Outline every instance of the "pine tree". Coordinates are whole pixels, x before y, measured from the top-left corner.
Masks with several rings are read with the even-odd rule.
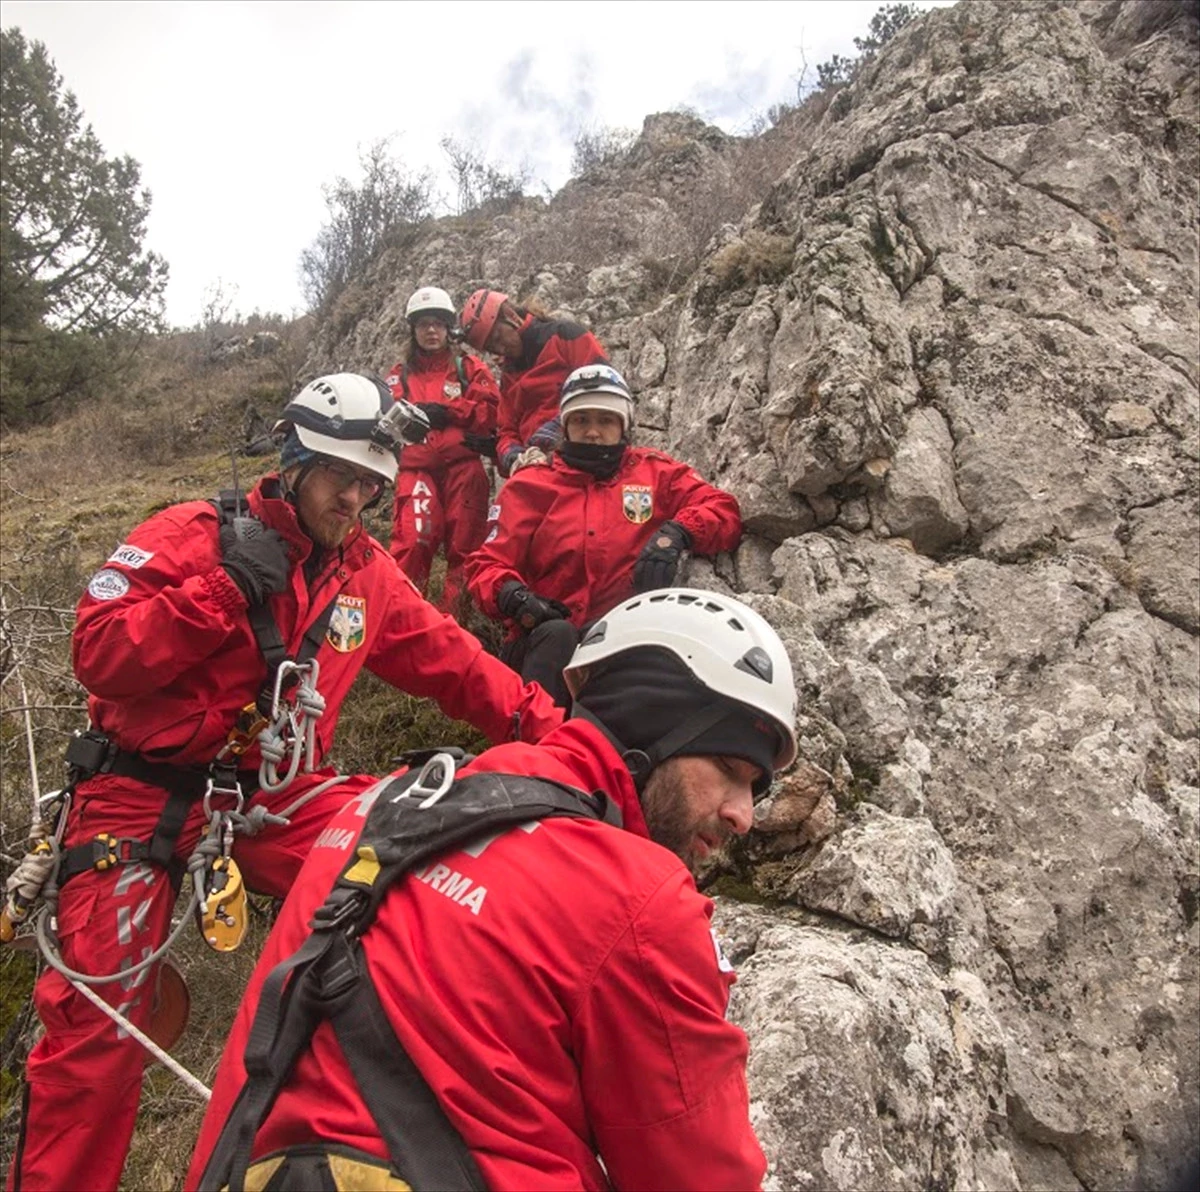
[[[52,413],[54,404],[77,393],[85,376],[98,368],[103,372],[117,359],[112,338],[160,328],[168,265],[143,245],[151,195],[141,185],[139,164],[129,156],[108,158],[41,42],[27,42],[18,28],[0,31],[0,203],[0,363],[3,367],[5,422]]]

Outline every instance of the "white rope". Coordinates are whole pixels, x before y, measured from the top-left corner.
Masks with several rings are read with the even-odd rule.
[[[206,1102],[211,1100],[211,1090],[159,1046],[117,1010],[106,1002],[88,986],[68,976],[69,981],[80,993],[150,1052],[155,1058]]]

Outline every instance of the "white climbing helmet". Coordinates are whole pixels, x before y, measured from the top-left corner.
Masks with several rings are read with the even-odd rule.
[[[406,319],[412,326],[420,316],[427,315],[436,317],[450,328],[454,327],[456,320],[456,309],[447,292],[439,287],[425,286],[415,291],[408,301],[406,308]]]
[[[293,428],[303,447],[322,455],[343,460],[374,472],[393,483],[398,469],[397,451],[400,445],[382,416],[394,405],[391,393],[381,381],[369,376],[351,373],[338,373],[317,378],[307,384],[288,404],[272,430],[278,438]]]
[[[564,381],[560,393],[559,418],[564,422],[570,413],[583,410],[603,410],[615,413],[622,419],[624,436],[628,436],[634,421],[634,399],[622,375],[609,365],[596,363],[577,368]]]
[[[791,662],[777,633],[759,614],[731,597],[699,589],[675,588],[647,592],[622,602],[594,624],[581,641],[563,674],[573,698],[585,687],[589,667],[637,648],[656,647],[673,653],[707,690],[760,713],[779,730],[779,743],[773,765],[777,772],[794,762],[798,751],[795,729],[797,698]]]

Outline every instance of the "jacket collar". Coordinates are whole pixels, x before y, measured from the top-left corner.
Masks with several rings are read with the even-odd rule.
[[[429,353],[414,351],[412,356],[408,363],[408,367],[411,372],[444,372],[449,370],[452,365],[451,350],[447,348],[439,352]]]

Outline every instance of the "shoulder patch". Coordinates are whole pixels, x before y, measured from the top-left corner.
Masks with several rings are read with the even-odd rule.
[[[120,564],[131,569],[140,568],[154,556],[154,552],[149,552],[127,544],[120,544],[106,562]]]
[[[96,600],[111,600],[116,599],[124,595],[129,591],[130,585],[129,579],[121,573],[111,569],[105,568],[95,574],[89,583],[87,590],[89,595]]]
[[[493,525],[486,537],[484,542],[492,542],[498,535],[498,523],[497,525]]]
[[[497,521],[501,512],[501,507],[498,503],[490,505],[486,520],[491,521]]]

